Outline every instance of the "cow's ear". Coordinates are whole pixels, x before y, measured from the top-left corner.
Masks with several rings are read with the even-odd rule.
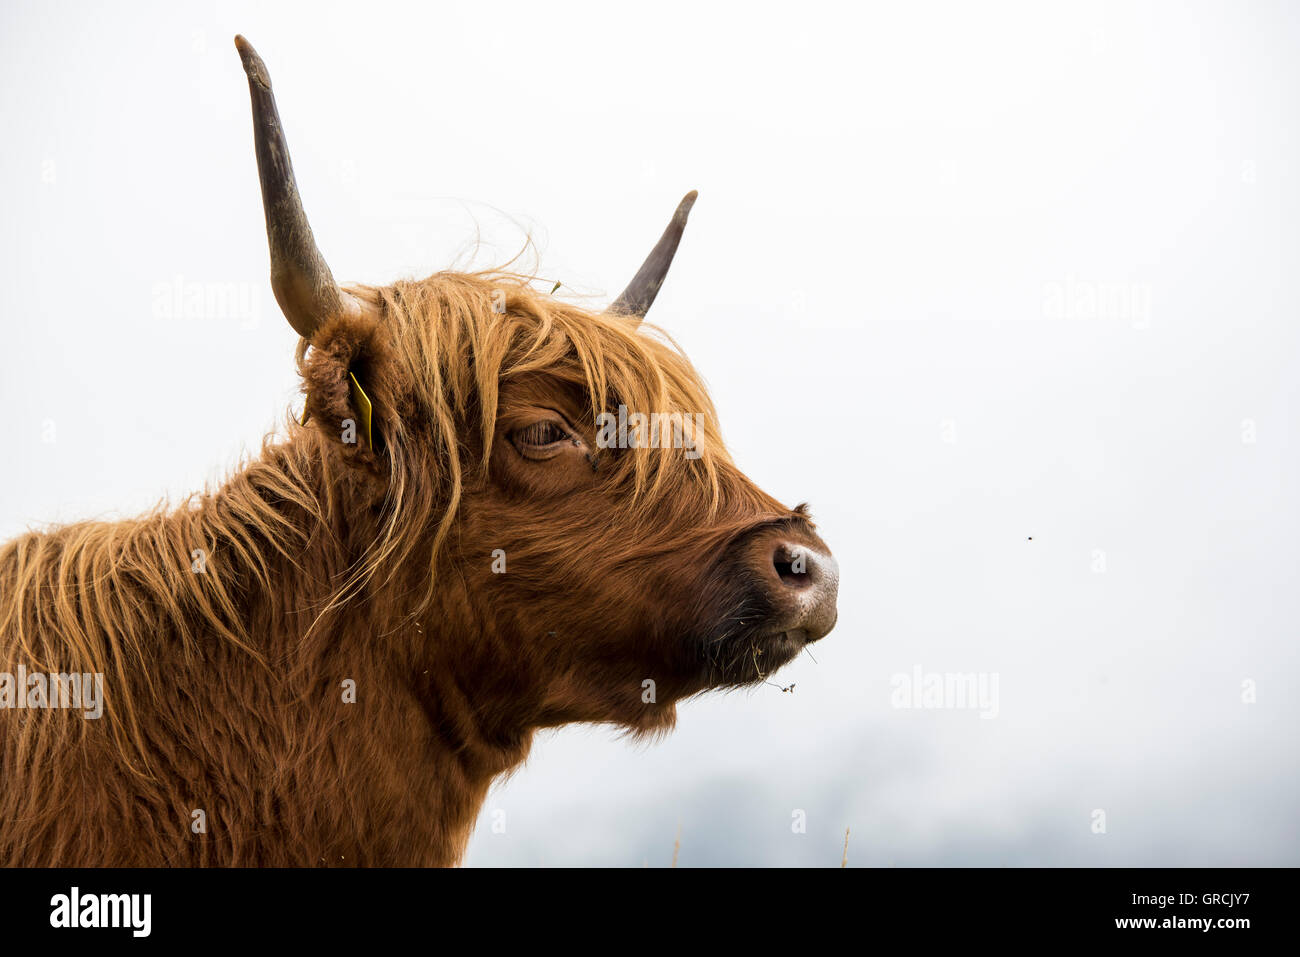
[[[382,347],[377,322],[367,316],[338,318],[327,322],[312,337],[309,350],[300,364],[305,390],[304,424],[333,439],[348,460],[379,471],[383,463],[383,402],[386,353]]]

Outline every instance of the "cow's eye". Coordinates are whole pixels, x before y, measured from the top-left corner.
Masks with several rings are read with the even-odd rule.
[[[567,433],[554,423],[543,421],[515,431],[516,440],[524,444],[532,446],[545,446],[567,438]]]
[[[558,423],[550,420],[543,420],[515,430],[510,437],[517,450],[526,457],[533,458],[549,457],[565,445],[574,441],[568,430]]]

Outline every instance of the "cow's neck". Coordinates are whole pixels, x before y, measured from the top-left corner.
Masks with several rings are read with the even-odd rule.
[[[239,823],[251,833],[267,832],[266,847],[280,853],[286,842],[298,860],[260,858],[255,838],[244,862],[283,863],[449,865],[460,861],[493,779],[524,761],[532,735],[508,686],[465,673],[465,663],[449,651],[463,629],[473,628],[466,605],[449,584],[446,603],[416,612],[421,560],[406,574],[387,575],[387,568],[340,606],[320,615],[376,533],[369,502],[356,500],[365,490],[338,484],[323,466],[310,466],[315,481],[335,487],[314,489],[318,501],[334,501],[327,528],[319,528],[299,551],[267,553],[269,589],[245,568],[243,596],[246,631],[267,659],[264,670],[236,646],[223,646],[221,666],[247,677],[247,701],[229,704],[244,715],[259,715],[264,728],[243,760],[252,763],[247,781],[229,785],[265,790],[251,808],[277,807],[278,820],[251,819]],[[303,511],[293,516],[296,522],[320,522]],[[236,562],[238,549],[217,550]]]

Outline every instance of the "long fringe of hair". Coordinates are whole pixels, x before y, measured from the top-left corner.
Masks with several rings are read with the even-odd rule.
[[[315,424],[289,419],[285,434],[267,437],[259,454],[218,487],[130,521],[81,523],[22,535],[0,546],[0,666],[12,673],[20,661],[31,671],[104,673],[114,684],[105,714],[122,757],[141,774],[150,774],[139,696],[157,697],[150,670],[159,634],[175,635],[186,658],[200,658],[199,642],[213,637],[245,652],[252,666],[270,670],[275,650],[246,626],[249,589],[284,587],[276,568],[299,568],[307,580],[325,583],[322,592],[290,596],[315,611],[314,622],[345,609],[366,590],[382,589],[396,568],[415,560],[428,565],[427,589],[415,607],[426,608],[437,594],[439,557],[455,526],[464,490],[488,471],[501,387],[515,378],[543,373],[582,388],[590,398],[593,418],[621,403],[633,410],[703,414],[698,459],[690,460],[669,448],[639,449],[615,459],[608,480],[625,487],[630,503],[686,495],[715,510],[719,499],[719,470],[729,466],[711,401],[698,375],[669,337],[651,326],[566,303],[534,288],[530,277],[504,272],[440,273],[426,279],[350,290],[376,309],[378,346],[355,365],[375,403],[383,503],[373,523],[354,513],[368,481]],[[8,742],[4,765],[16,769],[68,745],[68,729],[85,736],[88,723],[25,720]],[[327,360],[301,341],[296,358],[308,384],[314,362]],[[310,629],[285,641],[302,650]]]

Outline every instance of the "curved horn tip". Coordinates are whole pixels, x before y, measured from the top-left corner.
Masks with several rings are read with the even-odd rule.
[[[640,320],[652,305],[666,276],[684,232],[689,213],[699,194],[692,189],[679,203],[671,220],[653,249],[627,287],[607,308],[608,312],[631,316]]]
[[[241,35],[236,35],[234,41],[245,71],[249,79],[265,89],[271,89],[271,84],[269,73],[264,62],[251,44]]]
[[[686,194],[679,204],[673,218],[675,223],[684,225],[692,208],[698,197],[698,191],[692,190]]]

